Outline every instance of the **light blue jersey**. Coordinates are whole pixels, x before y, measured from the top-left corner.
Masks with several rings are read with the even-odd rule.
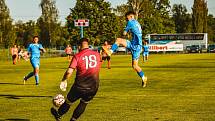
[[[40,64],[40,50],[43,49],[42,45],[40,44],[30,44],[28,48],[28,52],[31,54],[30,59],[31,65],[32,63],[33,68],[39,68]]]
[[[149,46],[148,45],[144,45],[143,48],[143,56],[149,56]]]
[[[132,40],[130,41],[127,40],[126,43],[127,43],[127,47],[126,48],[130,50],[132,54],[132,60],[137,60],[139,59],[142,48],[142,30],[140,25],[138,21],[134,19],[129,20],[127,23],[127,27],[126,25],[125,31],[128,32],[130,31],[132,34]]]
[[[43,49],[42,45],[40,44],[30,44],[28,48],[28,52],[31,53],[31,58],[35,58],[35,57],[39,58],[40,56],[40,50]]]
[[[143,47],[144,51],[143,49],[144,52],[149,52],[149,46],[148,45],[144,45]]]
[[[126,25],[125,31],[128,32],[130,31],[132,34],[132,38],[131,43],[133,46],[137,45],[141,45],[142,47],[142,30],[141,26],[137,20],[133,19],[129,20],[127,23],[127,27]]]

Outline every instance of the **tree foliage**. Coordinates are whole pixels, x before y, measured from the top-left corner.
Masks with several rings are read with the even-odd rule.
[[[6,4],[5,5],[5,0],[0,0],[0,46],[3,47],[7,48],[13,44],[14,44],[14,42],[16,38],[15,34],[14,33],[12,23],[12,19],[11,19],[9,10]]]
[[[96,45],[106,40],[108,41],[115,40],[115,39],[118,35],[120,29],[118,25],[119,18],[113,13],[112,14],[112,10],[110,6],[110,3],[105,1],[106,0],[77,0],[77,2],[74,8],[72,9],[70,14],[67,18],[67,23],[68,29],[70,33],[72,41],[73,40],[76,44],[77,39],[79,39],[79,28],[74,26],[74,20],[81,19],[88,19],[90,20],[90,24],[89,27],[85,27],[84,30],[84,36],[91,39],[91,44],[92,44]]]
[[[17,38],[16,40],[16,44],[21,45],[25,47],[27,47],[30,42],[32,42],[32,40],[33,36],[38,35],[39,32],[40,34],[40,30],[36,23],[33,21],[31,20],[29,21],[25,23],[24,23],[21,21],[16,22],[15,25],[15,29]]]
[[[193,11],[193,15],[192,13],[193,17],[192,15],[193,19],[192,19],[193,21],[193,32],[198,33],[206,33],[207,31],[207,19],[208,13],[207,2],[204,0],[194,0],[194,4],[192,9]]]
[[[176,33],[191,33],[192,31],[192,20],[191,16],[187,11],[187,9],[185,5],[179,4],[174,4],[172,9],[174,24],[175,22],[175,29]]]
[[[208,27],[207,30],[209,43],[215,43],[215,20],[214,16],[210,14],[209,16],[208,14],[207,21],[208,26],[206,27]]]
[[[126,13],[126,12],[131,10],[135,12],[136,13],[136,17],[142,26],[143,30],[143,35],[149,34],[152,33],[174,33],[175,31],[175,25],[173,20],[170,16],[171,9],[169,8],[171,7],[170,4],[169,0],[128,0],[128,3],[117,7],[116,12],[117,13],[118,13],[121,15]]]
[[[56,32],[60,28],[58,28],[59,26],[57,22],[58,22],[58,12],[57,8],[55,4],[56,4],[55,0],[41,0],[40,6],[42,10],[42,14],[38,20],[37,23],[41,31],[40,32],[40,36],[42,41],[45,46],[51,46],[55,45],[56,42],[58,37],[57,38],[58,34]]]
[[[197,33],[207,32],[208,34],[209,42],[211,43],[215,42],[215,19],[213,15],[207,15],[208,13],[207,2],[204,0],[194,0],[194,4],[192,8],[193,13],[188,13],[186,7],[181,4],[174,4],[171,10],[170,0],[127,0],[127,3],[120,5],[115,8],[111,8],[111,4],[105,0],[77,0],[74,8],[71,8],[70,14],[65,18],[67,21],[65,26],[58,22],[58,10],[56,5],[55,0],[41,0],[40,7],[43,14],[38,18],[36,22],[31,20],[26,22],[19,21],[15,22],[11,19],[9,10],[4,0],[0,0],[0,47],[6,48],[10,46],[15,43],[19,45],[27,47],[28,43],[32,41],[32,36],[39,35],[42,43],[47,47],[57,47],[68,44],[76,45],[80,37],[80,28],[74,26],[74,20],[81,19],[90,19],[90,26],[84,28],[84,36],[90,39],[92,45],[98,45],[102,43],[106,40],[114,42],[117,37],[120,37],[123,32],[126,22],[124,16],[126,12],[131,10],[135,12],[137,16],[136,17],[141,25],[143,29],[143,37],[147,34],[154,33],[182,33],[199,32]]]

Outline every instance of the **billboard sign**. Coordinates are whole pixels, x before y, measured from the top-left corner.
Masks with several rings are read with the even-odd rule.
[[[89,25],[89,20],[87,19],[76,19],[78,20],[74,20],[74,23],[76,27],[88,27]]]
[[[150,44],[149,47],[149,51],[154,52],[170,51],[183,51],[183,44],[163,44],[165,45],[157,44],[158,45],[154,44]]]

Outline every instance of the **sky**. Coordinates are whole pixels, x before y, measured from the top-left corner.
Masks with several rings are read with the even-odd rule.
[[[6,3],[10,10],[10,15],[11,15],[13,20],[16,21],[21,20],[25,22],[31,20],[37,20],[37,19],[41,14],[41,10],[39,6],[39,4],[41,0],[6,0]],[[56,0],[56,5],[58,8],[59,12],[59,16],[60,16],[59,20],[63,23],[66,21],[65,19],[68,14],[70,13],[70,9],[68,8],[72,8],[75,6],[76,0]],[[193,5],[193,1],[195,0],[170,0],[171,5],[176,4],[185,4],[189,12],[191,12],[191,9]],[[209,13],[214,15],[215,17],[215,0],[206,0],[208,1],[208,5]],[[111,3],[112,7],[116,7],[116,6],[127,2],[127,0],[105,0],[108,1]],[[17,2],[14,2],[15,1]]]

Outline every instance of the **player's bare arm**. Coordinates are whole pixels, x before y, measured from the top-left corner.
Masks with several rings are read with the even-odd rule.
[[[74,70],[73,68],[68,68],[66,72],[65,72],[60,85],[60,89],[63,91],[66,91],[67,85],[67,80],[71,77]]]
[[[64,81],[67,81],[71,76],[74,70],[73,68],[68,68],[66,72],[65,71],[64,75],[62,79],[62,83]]]
[[[43,48],[39,50],[43,51],[41,52],[44,53],[47,51]]]

